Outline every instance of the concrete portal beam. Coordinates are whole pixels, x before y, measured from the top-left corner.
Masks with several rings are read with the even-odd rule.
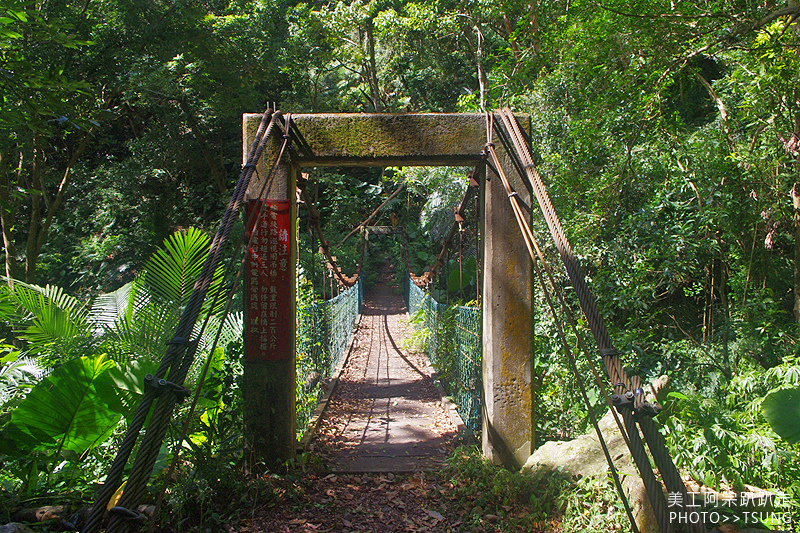
[[[531,452],[533,432],[531,381],[533,300],[532,265],[507,197],[498,178],[494,177],[491,182],[482,184],[483,207],[483,374],[484,412],[483,451],[487,457],[511,467],[522,466]],[[486,143],[486,117],[482,114],[298,114],[290,116],[293,145],[291,161],[285,160],[278,166],[278,177],[267,197],[292,201],[292,217],[295,213],[294,186],[298,167],[337,166],[474,166],[480,159]],[[243,388],[246,437],[254,463],[275,464],[294,455],[294,333],[293,321],[290,337],[277,361],[251,361],[246,363]],[[527,190],[520,182],[508,156],[500,148],[500,140],[494,137],[503,169],[524,202],[530,205],[531,199]],[[253,140],[261,115],[248,114],[243,117],[244,147],[246,152]],[[274,140],[258,165],[258,175],[264,180],[270,170],[265,163],[274,159],[279,141]],[[254,182],[248,190],[248,198],[258,198],[261,182]],[[294,297],[281,308],[286,313],[295,313]],[[530,131],[530,119],[522,121],[523,130]],[[290,294],[295,295],[293,277],[285,283],[291,283]],[[297,259],[293,248],[292,261]]]
[[[295,141],[292,161],[302,167],[337,166],[470,166],[478,161],[486,142],[486,120],[483,114],[292,114],[292,136]],[[261,115],[246,114],[244,118],[247,130],[255,132]]]

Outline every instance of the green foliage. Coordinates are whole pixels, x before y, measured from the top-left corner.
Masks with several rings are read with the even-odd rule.
[[[112,293],[82,304],[59,288],[18,283],[3,288],[3,319],[24,343],[23,352],[56,367],[24,396],[25,383],[14,383],[16,395],[3,396],[11,402],[2,407],[12,412],[3,421],[4,453],[9,457],[10,467],[24,492],[33,492],[41,482],[44,488],[86,486],[100,476],[117,442],[111,437],[125,427],[121,419],[131,416],[142,394],[144,375],[155,371],[201,268],[210,240],[203,233],[192,229],[168,238],[143,275]],[[206,355],[211,357],[210,372],[203,384],[197,417],[198,430],[187,443],[197,457],[213,458],[241,454],[240,408],[233,384],[241,369],[235,349],[226,355],[223,350],[238,343],[240,352],[243,323],[241,313],[233,313],[222,326],[218,348],[210,355],[211,343],[222,318],[214,314],[208,317],[209,326],[199,341],[197,359],[189,379],[195,379]],[[3,365],[5,391],[11,381],[21,381],[22,365],[5,366],[5,362],[24,361],[11,349]],[[221,272],[216,273],[207,303],[221,288]],[[221,309],[218,301],[216,307],[204,305],[205,314]]]
[[[3,412],[10,412],[39,378],[26,358],[36,357],[40,367],[64,365],[105,354],[119,364],[128,394],[135,397],[134,377],[160,358],[199,264],[201,241],[191,230],[173,240],[148,264],[145,259],[178,227],[211,227],[224,204],[226,191],[240,170],[240,113],[260,111],[267,99],[290,111],[479,111],[500,101],[530,115],[537,162],[629,370],[649,378],[669,373],[675,391],[664,430],[681,467],[704,482],[797,487],[796,446],[774,435],[760,412],[791,408],[779,399],[800,384],[796,360],[800,298],[794,285],[799,234],[789,193],[798,179],[797,88],[800,84],[797,19],[776,2],[650,2],[563,0],[546,3],[447,2],[383,3],[350,0],[326,4],[260,1],[182,3],[126,2],[11,2],[0,7],[0,207],[7,275],[26,281],[0,291],[0,320],[6,324],[3,335],[23,349],[2,348]],[[388,238],[371,243],[371,262],[409,265],[419,274],[433,262],[465,184],[461,169],[314,170],[309,191],[320,207],[325,234],[334,246],[403,180],[408,189],[389,204],[374,223],[403,225],[409,236],[408,248]],[[533,369],[538,439],[563,438],[584,429],[587,412],[575,398],[575,384],[552,330],[555,320],[538,308]],[[300,262],[311,284],[309,300],[332,293],[315,237],[308,237],[301,209]],[[224,416],[237,409],[213,379],[201,418],[210,443],[226,437]],[[453,256],[430,291],[442,301],[460,299],[461,280]],[[354,238],[335,252],[346,273],[352,273],[362,256]],[[467,300],[473,299],[471,258],[477,257],[470,237],[464,251]],[[227,364],[213,369],[219,379],[232,380],[237,372]],[[29,481],[44,462],[32,461],[23,477]],[[318,363],[302,356],[304,372]],[[218,453],[197,448],[198,457]],[[585,493],[603,493],[587,484]]]
[[[722,487],[732,487],[736,490],[742,490],[744,484],[754,484],[760,486],[789,488],[798,476],[796,462],[797,450],[777,439],[761,416],[760,404],[763,393],[757,388],[753,389],[755,375],[751,374],[744,379],[737,380],[717,395],[721,399],[709,398],[699,393],[689,394],[671,393],[671,400],[665,406],[666,411],[672,415],[664,421],[664,432],[675,462],[699,481],[718,490]]]
[[[163,246],[157,250],[145,265],[144,283],[148,286],[151,297],[172,304],[177,304],[182,308],[187,303],[193,287],[200,274],[208,252],[210,240],[202,231],[196,228],[190,228],[185,231],[176,233],[164,241]],[[216,281],[218,285],[221,272],[218,272]],[[213,289],[211,295],[212,299],[214,295]]]
[[[123,405],[115,391],[115,383],[111,376],[111,370],[116,368],[114,362],[102,355],[95,357],[85,357],[74,359],[57,368],[35,386],[17,406],[11,414],[10,422],[6,429],[8,435],[14,439],[15,448],[25,454],[44,449],[53,450],[56,455],[67,452],[80,456],[110,436],[123,413],[130,405]]]
[[[554,517],[558,516],[562,508],[557,496],[570,485],[559,475],[533,477],[529,471],[512,472],[494,464],[483,458],[478,447],[470,446],[457,449],[451,456],[443,472],[453,485],[453,495],[457,502],[457,509],[466,511],[464,519],[465,524],[478,525],[480,520],[490,514],[499,518],[498,531],[535,530],[549,526]]]
[[[91,322],[86,308],[75,298],[66,294],[62,288],[49,285],[42,287],[15,281],[11,287],[7,285],[0,289],[0,300],[5,301],[0,306],[0,319],[14,325],[17,335],[28,343],[27,349],[30,354],[41,357],[41,361],[46,365],[59,363],[69,358],[84,355],[87,345],[91,345]]]
[[[477,264],[474,257],[470,257],[463,261],[461,268],[457,267],[451,269],[448,276],[447,289],[449,293],[456,295],[474,295],[476,290],[477,280]]]
[[[762,407],[765,417],[775,432],[788,442],[793,444],[800,442],[800,388],[794,388],[782,389],[772,392],[765,397],[762,403]]]
[[[15,347],[8,345],[0,345],[2,357],[0,361],[0,419],[15,406],[18,399],[24,397],[26,392],[42,377],[47,373],[46,369],[41,367],[35,358],[23,356]]]
[[[630,531],[631,527],[613,482],[609,475],[601,478],[588,477],[580,479],[574,487],[564,491],[558,495],[559,506],[565,510],[561,524],[564,531],[600,532],[613,531],[619,532]]]

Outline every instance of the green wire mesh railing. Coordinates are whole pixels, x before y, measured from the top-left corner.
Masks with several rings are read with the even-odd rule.
[[[340,363],[350,341],[355,323],[359,313],[363,299],[362,282],[360,278],[356,285],[335,297],[326,301],[299,308],[297,314],[296,370],[297,426],[298,439],[302,438],[304,432],[323,392],[324,380],[331,376]]]
[[[451,397],[467,427],[477,437],[481,431],[482,380],[481,309],[474,307],[460,306],[452,307],[439,303],[428,294],[407,279],[406,294],[410,316],[421,319],[425,334],[425,345],[427,354],[438,375],[446,393]]]

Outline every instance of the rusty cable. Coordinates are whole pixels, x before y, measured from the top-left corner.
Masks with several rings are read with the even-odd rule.
[[[350,237],[356,233],[362,228],[368,225],[375,217],[378,213],[385,205],[399,194],[405,186],[405,182],[401,182],[400,184],[392,194],[374,210],[370,216],[358,225],[349,233],[345,236],[339,244],[341,247]]]
[[[509,199],[536,272],[539,283],[548,305],[554,318],[558,317],[556,310],[538,264],[537,256],[534,252],[534,241],[533,234],[519,204],[520,200],[518,195],[513,189],[504,171],[494,146],[491,142],[487,142],[486,148],[499,172],[497,174],[500,179]],[[562,328],[556,318],[555,324],[557,333],[561,341],[578,384],[579,390],[587,408],[588,415],[597,435],[607,462],[610,468],[613,480],[631,524],[634,533],[638,533],[638,529],[628,500],[625,494],[616,468],[587,396],[584,384],[577,367],[574,356]],[[487,128],[487,136],[491,130]],[[626,443],[630,444],[626,438]]]
[[[172,396],[167,396],[156,404],[146,433],[133,464],[126,488],[119,502],[120,506],[129,508],[138,504],[146,490],[146,483],[150,476],[171,419],[175,403]],[[209,258],[204,265],[210,267],[207,272],[213,273],[219,261],[222,246],[238,214],[238,210],[233,213],[226,212],[227,217],[224,216],[218,234],[223,233],[224,239],[219,239],[216,249],[213,243],[209,252]],[[170,379],[181,386],[193,362],[198,340],[191,343],[185,352],[176,371],[174,367],[170,371]],[[130,524],[112,516],[106,532],[114,533],[119,529],[126,530]],[[288,136],[284,135],[284,142],[271,170],[270,174],[262,189],[270,182],[281,159],[288,141]],[[277,124],[282,115],[278,110],[273,116],[273,124]],[[196,304],[198,314],[203,301],[199,297],[194,299],[200,302],[200,306]],[[266,139],[270,136],[268,131],[264,137],[264,141],[259,146],[263,149]],[[260,160],[261,153],[257,152],[255,161]]]
[[[452,242],[459,227],[458,217],[462,217],[469,201],[478,194],[479,186],[479,182],[473,177],[480,176],[484,166],[484,161],[480,161],[467,175],[469,179],[469,184],[459,204],[455,210],[455,218],[450,227],[443,242],[443,245],[435,260],[421,276],[415,276],[409,267],[409,274],[411,281],[421,288],[432,282],[441,267],[445,264],[444,260],[452,244]]]
[[[642,407],[644,403],[642,392],[634,392],[631,384],[611,343],[593,297],[588,288],[541,179],[531,157],[518,124],[510,110],[506,108],[498,112],[502,119],[513,148],[508,152],[520,160],[518,165],[526,170],[522,177],[528,180],[536,197],[577,294],[582,310],[586,316],[617,395],[627,391],[626,398],[630,396],[634,406]],[[665,518],[665,502],[660,487],[650,486],[656,480],[645,474],[646,469],[652,471],[637,430],[635,436],[631,434],[632,421],[638,421],[656,463],[669,491],[681,493],[685,499],[688,493],[666,448],[666,444],[649,416],[636,416],[627,409],[621,409],[625,423],[633,447],[631,451],[642,475],[651,501],[664,531],[670,530],[671,526]],[[705,524],[694,524],[689,526],[691,531],[705,532]],[[642,387],[634,387],[640,391]]]
[[[178,453],[174,454],[155,504],[155,510],[148,529],[149,533],[153,533],[155,528],[155,519],[163,503],[164,496],[180,455],[180,447],[187,437],[190,421],[196,408],[205,380],[209,371],[214,352],[218,345],[226,319],[230,313],[234,297],[247,262],[247,255],[244,254],[234,279],[212,344],[203,366],[189,410],[186,415],[178,445]],[[260,199],[268,197],[271,191],[277,167],[289,142],[289,137],[287,133],[273,165],[256,197]],[[261,202],[257,211],[253,210],[249,215],[245,227],[256,227],[261,219],[266,204]],[[249,250],[255,236],[255,230],[249,234],[244,250]],[[197,337],[201,337],[209,322],[211,315],[209,312]],[[285,132],[289,130],[291,122],[291,114],[286,114],[285,119]],[[223,279],[227,278],[234,263],[228,263]],[[215,296],[213,308],[222,292],[220,290]]]
[[[211,245],[206,260],[176,329],[176,333],[155,375],[156,380],[163,380],[169,371],[170,378],[180,388],[185,376],[182,366],[174,366],[185,357],[193,357],[195,347],[188,340],[201,309],[223,247],[233,226],[256,163],[281,113],[269,109],[263,114],[250,151],[250,156],[245,164]],[[105,514],[105,509],[113,493],[118,489],[124,469],[151,407],[155,403],[151,424],[153,429],[148,429],[136,458],[154,455],[146,449],[156,434],[166,431],[166,422],[156,420],[165,415],[169,418],[176,399],[174,392],[160,397],[160,391],[154,387],[146,387],[144,394],[93,507],[83,533],[91,533],[97,529]],[[120,506],[130,507],[131,494],[141,489],[126,486],[129,490],[123,491]],[[113,530],[117,522],[112,515],[109,531]]]
[[[276,118],[271,109],[267,109],[262,116],[250,152],[251,156],[243,167],[241,174],[211,246],[206,261],[176,330],[175,339],[189,337],[211,281],[210,276],[219,260],[219,253],[229,233],[244,196],[248,184],[255,168],[256,155],[260,156],[266,141],[276,122]],[[106,507],[111,497],[119,488],[123,473],[141,430],[154,402],[158,403],[158,393],[155,388],[148,387],[145,391],[109,471],[104,484],[91,510],[89,518],[83,529],[83,533],[92,533],[98,529],[106,512]],[[171,342],[155,374],[156,379],[164,379],[172,367],[180,358],[187,345]]]
[[[306,205],[309,215],[309,221],[311,225],[315,230],[320,243],[319,251],[322,253],[328,262],[330,269],[338,279],[341,284],[348,288],[356,285],[361,268],[361,264],[358,265],[356,272],[350,279],[345,278],[335,259],[331,254],[329,248],[329,243],[325,237],[320,225],[320,212],[314,205],[310,197],[307,192],[305,184],[297,185],[301,193],[301,197]]]

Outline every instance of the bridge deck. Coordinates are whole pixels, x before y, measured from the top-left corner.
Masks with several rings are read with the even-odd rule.
[[[442,404],[425,357],[403,348],[403,340],[413,334],[402,298],[391,285],[391,272],[384,272],[383,280],[366,295],[361,319],[349,358],[321,425],[317,438],[327,456],[329,469],[339,472],[407,472],[438,467],[450,453],[457,434],[456,427]]]

